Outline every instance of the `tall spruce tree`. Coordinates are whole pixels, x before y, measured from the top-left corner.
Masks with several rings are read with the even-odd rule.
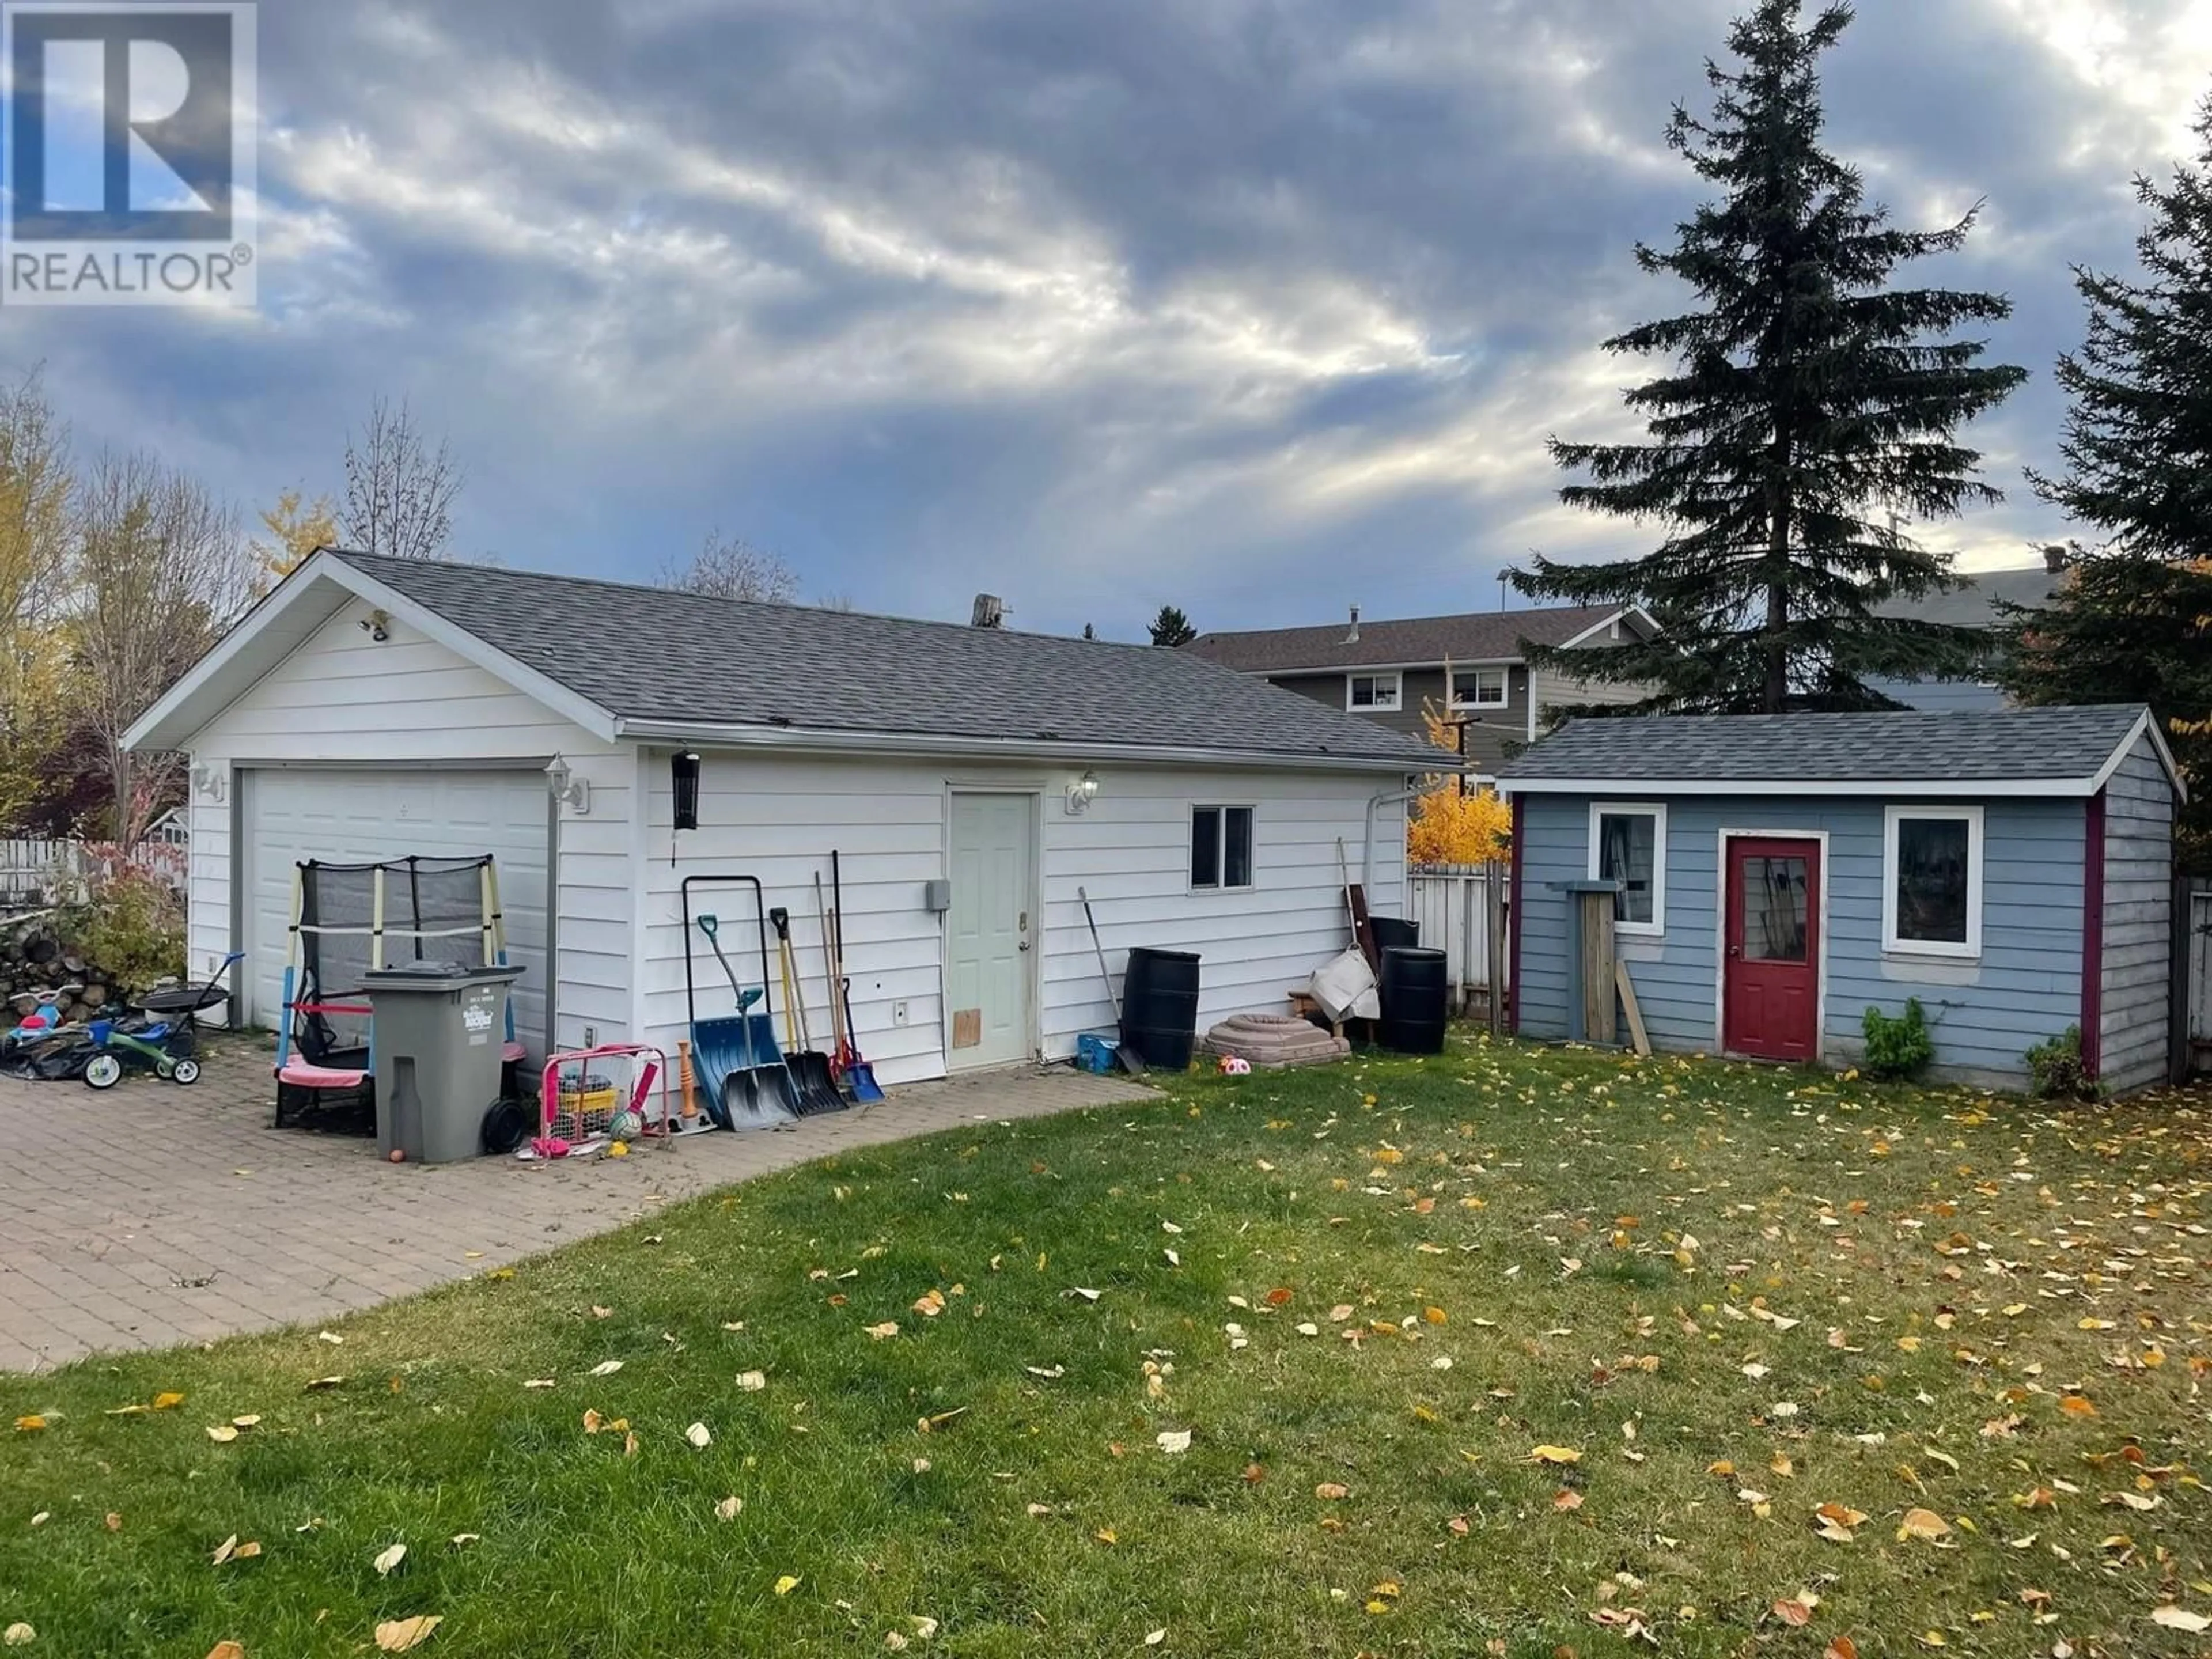
[[[1180,608],[1170,604],[1163,604],[1148,628],[1152,642],[1155,647],[1178,647],[1197,638],[1197,631]]]
[[[2082,347],[2058,362],[2057,377],[2070,398],[2061,450],[2066,467],[2057,477],[2028,474],[2040,495],[2106,535],[2103,545],[2078,554],[2068,582],[2050,607],[2014,615],[2018,641],[2006,666],[2006,688],[2022,702],[2043,703],[2145,702],[2152,708],[2191,787],[2177,823],[2177,852],[2185,868],[2212,870],[2212,99],[2197,112],[2196,165],[2177,165],[2167,184],[2139,175],[2133,186],[2148,219],[2136,242],[2140,273],[2124,277],[2076,267],[2075,284],[2089,311]]]
[[[1958,427],[2000,401],[2026,379],[2021,368],[1981,364],[1984,342],[1948,336],[2008,315],[2009,302],[1996,295],[1888,287],[1900,264],[1960,247],[1975,216],[1935,232],[1900,230],[1865,198],[1860,174],[1823,149],[1818,60],[1852,21],[1849,6],[1830,5],[1804,23],[1802,0],[1764,0],[1729,33],[1733,66],[1707,63],[1714,112],[1702,120],[1677,106],[1667,139],[1720,194],[1680,227],[1671,248],[1637,247],[1641,269],[1681,280],[1703,307],[1632,329],[1604,343],[1609,351],[1670,358],[1672,368],[1624,395],[1647,425],[1649,443],[1550,442],[1555,461],[1587,478],[1561,490],[1566,503],[1664,529],[1666,539],[1644,556],[1580,566],[1539,557],[1515,579],[1523,593],[1586,604],[1642,602],[1667,625],[1659,639],[1598,653],[1527,648],[1534,659],[1593,680],[1650,686],[1642,701],[1589,713],[1768,712],[1893,707],[1868,678],[1964,677],[1978,665],[1989,634],[1881,614],[1886,606],[1950,586],[1948,556],[1921,547],[1899,528],[2002,499],[1975,475],[1980,455],[1954,441]]]
[[[2202,557],[2212,553],[2212,100],[2207,100],[2193,126],[2200,144],[2197,166],[2178,165],[2166,188],[2144,175],[2134,180],[2135,195],[2148,211],[2148,222],[2136,239],[2140,280],[2075,268],[2075,284],[2089,312],[2083,346],[2057,361],[2057,378],[2071,401],[2061,447],[2066,471],[2056,478],[2030,471],[2029,479],[2044,498],[2110,536],[2110,551],[2165,557]]]

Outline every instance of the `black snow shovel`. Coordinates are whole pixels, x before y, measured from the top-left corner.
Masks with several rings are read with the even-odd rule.
[[[784,1055],[797,1091],[799,1112],[810,1115],[843,1109],[848,1103],[836,1083],[828,1054],[812,1049],[803,996],[803,987],[798,975],[789,927],[790,916],[787,908],[775,908],[768,915],[776,934],[786,1003],[787,1035],[793,1046]]]

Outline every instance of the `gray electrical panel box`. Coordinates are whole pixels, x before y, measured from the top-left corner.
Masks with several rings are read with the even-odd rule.
[[[952,891],[950,878],[934,878],[925,883],[924,908],[927,913],[940,915],[948,912],[951,907]]]

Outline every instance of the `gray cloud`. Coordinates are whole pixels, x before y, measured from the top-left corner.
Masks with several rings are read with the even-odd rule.
[[[1215,623],[1292,622],[1358,599],[1377,612],[1495,603],[1495,570],[1534,543],[1557,553],[1618,549],[1628,532],[1559,509],[1543,435],[1619,430],[1618,387],[1640,372],[1596,352],[1605,333],[1680,299],[1632,270],[1632,243],[1664,238],[1696,199],[1693,179],[1657,142],[1670,102],[1698,103],[1729,5],[1362,0],[1289,8],[1257,0],[950,0],[898,6],[831,0],[589,7],[506,0],[411,9],[304,1],[261,15],[267,242],[258,315],[20,313],[0,319],[0,354],[43,359],[86,441],[155,444],[254,502],[295,480],[328,484],[346,427],[374,392],[407,395],[471,462],[463,539],[512,562],[606,573],[644,571],[715,523],[780,550],[824,590],[884,608],[957,615],[977,587],[1002,592],[1023,623],[1129,633],[1164,598]],[[1927,221],[1987,198],[1984,232],[1929,279],[1996,286],[2019,306],[1993,344],[2038,378],[1975,434],[2012,501],[1936,536],[1974,560],[2003,557],[2063,527],[2015,486],[2021,462],[2048,458],[2059,414],[2047,368],[2079,328],[2066,263],[2124,263],[2134,222],[2124,180],[2172,153],[2212,53],[2180,0],[1966,0],[1936,8],[1875,0],[1831,61],[1833,136],[1904,219]]]

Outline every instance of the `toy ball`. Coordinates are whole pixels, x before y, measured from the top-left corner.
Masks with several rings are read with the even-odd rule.
[[[618,1158],[626,1158],[629,1154],[629,1148],[626,1141],[615,1139],[608,1147],[607,1156]]]
[[[1224,1055],[1219,1060],[1218,1070],[1223,1075],[1237,1076],[1249,1075],[1252,1070],[1250,1061],[1240,1056]]]
[[[405,1162],[406,1155],[404,1148],[394,1146],[388,1154],[388,1160],[393,1164],[400,1164]]]
[[[611,1139],[617,1142],[624,1142],[635,1139],[642,1133],[644,1125],[640,1114],[634,1109],[625,1109],[614,1114],[610,1121],[607,1132]]]

